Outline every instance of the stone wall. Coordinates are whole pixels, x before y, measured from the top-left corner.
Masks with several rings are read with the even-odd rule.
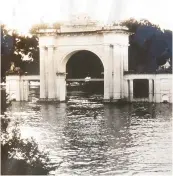
[[[124,75],[124,87],[129,90],[125,92],[127,93],[124,93],[124,98],[131,102],[136,101],[141,101],[154,102],[158,103],[166,101],[172,103],[172,74],[126,74],[128,75]],[[139,99],[135,99],[133,96],[133,80],[135,79],[148,79],[149,81],[149,97],[144,99],[140,98]],[[153,84],[154,82],[154,86]],[[153,94],[154,91],[154,95]],[[154,90],[153,89],[154,87]]]
[[[8,75],[10,76],[6,76],[6,92],[9,96],[9,100],[24,101],[28,101],[29,91],[29,81],[37,80],[38,81],[40,80],[40,76],[38,75],[27,76],[13,75]]]
[[[166,101],[170,103],[172,103],[173,102],[172,95],[172,74],[127,74],[126,76],[125,74],[121,80],[123,84],[121,89],[119,89],[121,93],[118,98],[123,99],[130,102],[143,101],[150,102],[154,102],[158,103]],[[6,77],[6,93],[9,94],[9,100],[15,99],[17,101],[28,101],[29,91],[29,81],[34,80],[40,81],[40,77],[39,75],[31,76],[19,76],[11,75]],[[135,79],[148,79],[149,81],[149,97],[147,98],[134,98],[133,93],[133,80]],[[56,75],[56,79],[55,81],[57,85],[57,94],[59,94],[60,95],[59,100],[63,100],[66,95],[66,82],[64,78],[64,75]],[[104,99],[107,100],[108,102],[117,100],[113,98],[118,95],[116,95],[114,91],[118,89],[112,89],[109,84],[105,84],[108,85],[107,89],[109,94],[106,94],[106,96],[110,96],[111,90],[112,90],[112,100],[108,99]],[[114,87],[116,83],[117,82],[113,82]],[[154,91],[154,96],[153,94]]]

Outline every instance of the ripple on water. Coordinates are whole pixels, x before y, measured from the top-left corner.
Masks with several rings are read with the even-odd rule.
[[[57,175],[109,175],[158,175],[171,175],[172,161],[171,155],[172,153],[172,125],[171,127],[172,111],[170,105],[160,104],[153,105],[149,104],[139,104],[119,106],[115,105],[103,105],[100,101],[100,96],[83,97],[77,96],[70,96],[67,104],[44,104],[20,103],[15,102],[8,110],[7,115],[12,117],[13,122],[18,121],[23,137],[34,137],[38,143],[40,147],[48,151],[51,159],[50,165],[55,165],[59,166],[57,170],[52,172]]]

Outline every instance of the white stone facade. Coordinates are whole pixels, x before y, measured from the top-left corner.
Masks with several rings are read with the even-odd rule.
[[[40,97],[42,100],[65,101],[66,96],[66,74],[66,65],[71,56],[77,52],[83,50],[89,51],[93,53],[99,57],[103,65],[104,69],[104,101],[116,101],[122,98],[123,80],[123,75],[124,71],[128,71],[128,38],[129,34],[126,28],[120,27],[119,26],[113,27],[105,27],[97,26],[92,23],[88,25],[66,25],[57,30],[50,29],[44,30],[39,31],[40,62]]]
[[[158,102],[164,102],[162,101],[172,102],[172,74],[123,74],[128,71],[128,57],[129,33],[126,28],[118,26],[98,26],[94,23],[86,23],[78,24],[76,21],[74,25],[73,23],[62,26],[58,29],[53,29],[39,30],[38,37],[39,35],[40,61],[40,76],[7,76],[6,82],[7,86],[7,92],[11,97],[14,93],[17,101],[28,100],[28,80],[40,80],[40,101],[57,101],[62,102],[66,100],[66,65],[71,56],[77,52],[83,50],[92,52],[100,58],[104,68],[104,102],[116,102],[122,99],[131,102],[137,101]],[[136,79],[147,79],[149,84],[149,94],[148,98],[134,98],[134,89],[133,80]]]
[[[172,95],[172,74],[126,74],[128,75],[124,75],[124,89],[125,87],[127,91],[125,91],[124,96],[124,98],[131,102],[141,101],[148,102],[154,102],[158,103],[166,101],[171,103],[173,102]],[[133,93],[133,80],[135,80],[136,79],[145,79],[149,80],[149,97],[144,99],[140,98],[138,99],[134,98]]]
[[[128,74],[123,76],[123,88],[121,94],[121,99],[124,99],[125,101],[132,102],[142,101],[145,102],[154,102],[158,103],[166,101],[171,103],[173,102],[172,95],[172,74]],[[29,91],[29,81],[41,81],[39,76],[15,76],[11,75],[13,76],[7,76],[6,79],[6,90],[9,95],[10,100],[11,99],[15,99],[17,101],[28,101]],[[145,79],[149,80],[149,94],[148,98],[134,98],[133,93],[133,81],[136,79]],[[55,90],[57,91],[56,93],[60,95],[60,99],[63,99],[66,95],[66,84],[64,78],[64,76],[59,75],[58,77],[57,75],[56,83],[64,86],[59,86],[59,89]],[[111,100],[106,100],[109,101],[113,101],[113,99],[109,99]],[[40,96],[41,98],[41,93]]]
[[[6,76],[6,93],[8,94],[9,98],[9,100],[11,100],[15,99],[17,101],[28,101],[29,93],[29,81],[39,81],[40,79],[40,77],[38,75],[34,76],[26,76],[12,75],[8,75],[10,76]]]

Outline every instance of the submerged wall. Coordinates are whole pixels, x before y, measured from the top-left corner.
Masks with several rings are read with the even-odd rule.
[[[126,94],[124,94],[124,98],[131,102],[140,101],[152,102],[156,102],[157,103],[166,101],[172,103],[172,74],[126,74],[128,75],[124,75],[124,87],[127,87],[128,90]],[[134,98],[134,93],[133,80],[140,80],[142,79],[147,79],[149,82],[149,86],[148,91],[149,89],[149,94],[148,98]]]
[[[9,100],[24,101],[28,101],[29,91],[29,81],[33,81],[35,80],[39,81],[40,80],[40,76],[38,75],[27,76],[13,75],[8,75],[10,76],[6,76],[6,93],[8,94]]]
[[[122,80],[123,84],[123,88],[121,94],[121,99],[125,100],[129,102],[136,102],[140,101],[147,102],[154,102],[158,103],[166,101],[170,103],[172,103],[173,102],[172,95],[172,74],[126,74],[128,75],[124,75]],[[17,101],[28,101],[29,89],[29,81],[35,80],[39,81],[40,79],[39,75],[33,76],[15,76],[11,75],[6,77],[6,91],[9,95],[9,99],[14,99]],[[147,98],[135,98],[134,95],[134,90],[133,81],[136,80],[142,80],[140,79],[144,79],[148,80],[148,86],[149,93]],[[60,95],[64,95],[66,93],[64,93]]]

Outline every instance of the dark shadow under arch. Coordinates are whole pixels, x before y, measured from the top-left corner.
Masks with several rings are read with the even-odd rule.
[[[87,77],[91,77],[91,79],[95,78],[97,79],[104,78],[104,68],[103,64],[101,60],[97,55],[90,51],[84,50],[82,50],[75,53],[71,56],[67,62],[66,67],[66,71],[67,75],[66,78],[69,79],[84,79]],[[79,86],[70,86],[75,84],[71,83],[73,82],[68,82],[67,91],[76,90],[74,91],[79,91],[81,90],[87,93],[92,93],[90,94],[96,93],[103,94],[104,92],[104,81],[94,81],[96,82],[91,81],[87,82],[83,81],[84,82],[79,82]]]
[[[99,57],[95,54],[89,51],[85,50],[81,50],[71,56],[68,61],[66,65],[67,78],[84,78],[88,76],[89,76],[92,78],[103,78],[103,76],[104,68],[102,63]]]

